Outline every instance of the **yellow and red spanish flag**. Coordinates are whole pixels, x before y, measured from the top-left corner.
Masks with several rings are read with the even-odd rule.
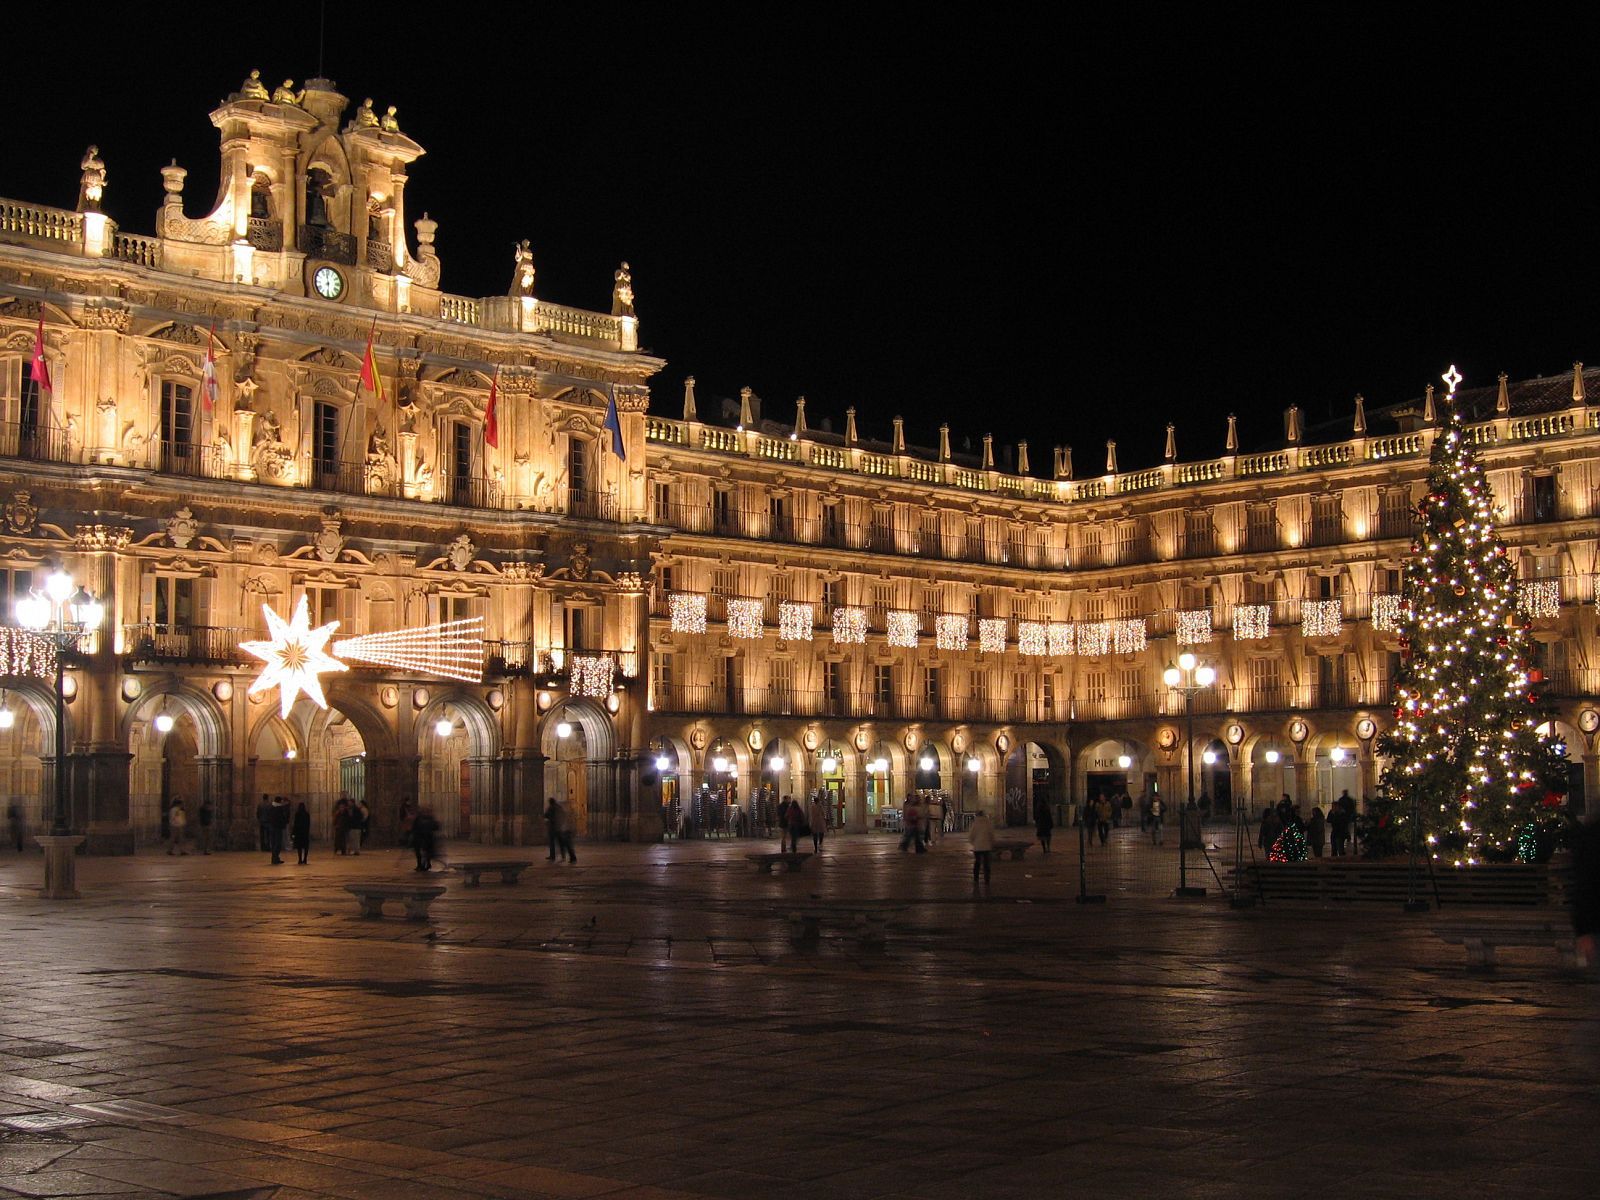
[[[383,398],[382,384],[374,356],[374,341],[376,318],[374,319],[367,342],[359,376],[360,383],[370,391],[381,404]]]

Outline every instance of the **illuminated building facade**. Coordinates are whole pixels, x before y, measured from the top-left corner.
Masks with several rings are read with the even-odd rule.
[[[340,792],[367,797],[379,838],[393,832],[403,796],[432,805],[449,835],[498,843],[540,839],[547,798],[569,800],[587,836],[650,839],[681,817],[826,789],[845,828],[869,828],[917,786],[1023,821],[1038,794],[1060,803],[1120,788],[1184,794],[1183,700],[1161,684],[1163,667],[1187,650],[1218,672],[1195,700],[1198,786],[1216,801],[1373,794],[1376,736],[1389,723],[1396,595],[1434,424],[1428,403],[1353,420],[1349,433],[1309,439],[1291,411],[1281,448],[1241,454],[1230,422],[1221,457],[1180,463],[1170,431],[1163,465],[1145,470],[1075,474],[1069,450],[1035,476],[1026,451],[908,449],[898,418],[882,442],[806,417],[772,422],[748,389],[724,411],[687,390],[675,417],[648,390],[663,361],[641,352],[631,276],[618,269],[609,313],[561,307],[538,297],[532,253],[519,247],[506,295],[472,299],[443,292],[434,220],[408,214],[408,169],[423,151],[369,101],[353,108],[328,80],[269,90],[253,76],[211,115],[222,139],[221,189],[210,213],[188,215],[183,169],[166,167],[154,237],[124,233],[101,211],[106,167],[91,150],[74,210],[0,199],[0,596],[8,608],[59,561],[107,603],[111,620],[71,663],[67,763],[75,824],[103,851],[156,840],[170,799],[210,800],[231,844],[249,844],[262,794],[308,799],[321,835]],[[1463,394],[1521,571],[1543,672],[1576,768],[1596,754],[1595,590],[1600,415],[1581,371]],[[322,677],[328,706],[248,691],[262,663],[240,648],[305,599],[312,623],[340,622],[339,638],[478,618],[487,638],[484,680],[464,683],[391,661]],[[39,829],[50,793],[54,710],[49,687],[13,655],[3,676],[0,783]],[[39,330],[55,387],[43,393],[29,376]],[[614,401],[623,455],[615,454],[605,415]],[[359,382],[370,339],[377,379]]]

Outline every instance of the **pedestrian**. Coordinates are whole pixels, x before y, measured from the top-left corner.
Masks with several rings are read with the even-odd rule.
[[[925,853],[925,848],[921,839],[921,805],[916,795],[912,794],[906,798],[902,811],[903,835],[898,848],[902,852],[913,846],[918,854]]]
[[[256,810],[256,815],[259,831],[259,849],[264,852],[270,851],[272,847],[271,825],[271,804],[267,795],[263,793]]]
[[[1148,806],[1148,817],[1152,841],[1152,845],[1158,846],[1163,844],[1164,829],[1164,802],[1157,796],[1150,798]]]
[[[1042,854],[1049,855],[1054,822],[1049,803],[1045,797],[1041,796],[1034,803],[1034,820],[1036,831],[1036,835],[1042,847]]]
[[[942,832],[945,807],[942,798],[936,793],[929,791],[926,795],[922,815],[922,824],[925,842],[931,849],[938,839],[937,835]]]
[[[1283,822],[1277,809],[1271,806],[1266,806],[1263,810],[1262,818],[1257,840],[1260,848],[1270,854],[1272,847],[1283,830]]]
[[[304,801],[298,804],[292,818],[291,831],[291,844],[297,853],[297,865],[307,865],[311,828],[310,813]]]
[[[416,871],[430,872],[436,847],[436,832],[439,827],[430,807],[423,806],[418,811],[412,825],[412,839],[416,862]]]
[[[806,807],[797,801],[791,800],[787,811],[790,853],[798,854],[799,838],[811,832]]]
[[[559,849],[569,863],[577,863],[573,842],[575,830],[575,823],[570,806],[563,802],[557,802],[556,825]]]
[[[269,848],[272,854],[271,865],[281,865],[287,832],[291,817],[290,807],[286,797],[277,794],[269,807]]]
[[[350,826],[350,803],[347,797],[341,795],[335,802],[332,815],[334,853],[338,856],[347,854],[347,842]]]
[[[365,844],[370,828],[370,810],[364,798],[357,802],[356,811],[358,838],[355,853],[359,855]]]
[[[1347,798],[1342,796],[1331,805],[1328,821],[1331,830],[1332,857],[1346,857],[1351,825],[1351,815],[1343,800]]]
[[[209,798],[204,798],[198,811],[199,842],[202,854],[209,855],[210,851],[214,813],[214,809]]]
[[[18,854],[23,853],[24,847],[25,826],[20,806],[14,802],[8,805],[7,814],[8,835]]]
[[[1113,811],[1111,799],[1102,793],[1096,802],[1095,811],[1096,826],[1101,846],[1106,845],[1112,821]]]
[[[547,830],[548,853],[547,860],[552,862],[557,860],[560,846],[558,830],[559,804],[555,798],[551,797],[548,802],[544,814]]]
[[[1314,806],[1311,813],[1311,817],[1307,830],[1307,837],[1314,857],[1321,859],[1325,843],[1326,831],[1325,817],[1319,806]]]
[[[776,810],[776,821],[780,839],[780,853],[787,853],[789,832],[788,809],[792,802],[788,796],[784,796],[780,801]],[[770,826],[768,830],[770,836]]]
[[[977,886],[981,869],[982,882],[986,885],[990,882],[991,864],[995,841],[994,829],[987,812],[980,810],[974,817],[969,828],[969,839],[974,858],[973,865],[973,883]]]
[[[827,827],[827,807],[820,792],[814,792],[811,797],[808,814],[814,853],[821,854]]]
[[[1577,965],[1592,967],[1596,961],[1595,937],[1600,931],[1600,819],[1592,819],[1578,824],[1574,832],[1572,851],[1572,869],[1569,897],[1571,903]]]
[[[1145,831],[1148,827],[1151,815],[1152,805],[1152,799],[1146,790],[1142,789],[1136,803],[1140,818],[1140,831]]]
[[[185,808],[181,800],[174,800],[170,806],[168,816],[170,836],[168,855],[176,854],[187,855],[185,844],[187,817]]]

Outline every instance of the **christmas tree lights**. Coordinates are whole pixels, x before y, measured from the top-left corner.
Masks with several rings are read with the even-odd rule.
[[[1432,450],[1426,494],[1419,507],[1419,530],[1405,568],[1399,628],[1401,656],[1395,691],[1395,728],[1380,740],[1379,751],[1389,759],[1383,778],[1401,813],[1415,810],[1434,857],[1449,857],[1459,864],[1514,857],[1518,831],[1535,817],[1547,790],[1564,791],[1557,755],[1536,729],[1543,720],[1526,671],[1527,617],[1518,614],[1515,569],[1493,525],[1494,498],[1453,401],[1460,378],[1453,366],[1444,378],[1450,390]]]

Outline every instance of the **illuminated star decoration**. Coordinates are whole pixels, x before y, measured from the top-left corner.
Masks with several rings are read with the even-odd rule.
[[[1448,394],[1453,397],[1457,387],[1463,378],[1452,364],[1442,378],[1447,385],[1448,389]]]
[[[240,648],[267,664],[247,691],[252,695],[279,687],[281,715],[286,719],[301,691],[323,709],[328,706],[319,679],[320,674],[349,668],[326,652],[326,644],[338,627],[337,620],[311,630],[306,598],[302,595],[295,608],[292,620],[286,623],[269,605],[262,605],[271,640],[240,642]]]

